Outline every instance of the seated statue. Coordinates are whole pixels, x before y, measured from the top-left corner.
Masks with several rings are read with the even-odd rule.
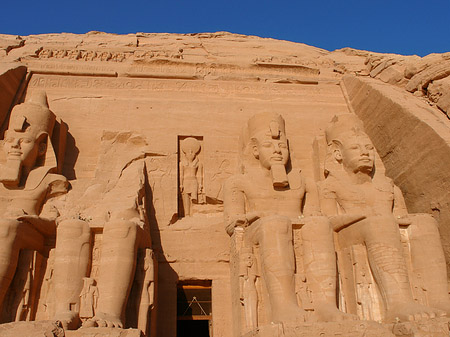
[[[141,139],[132,138],[126,133],[105,136],[102,144],[107,143],[100,158],[95,181],[74,182],[73,190],[67,195],[66,208],[61,210],[61,218],[58,226],[53,277],[55,304],[55,319],[61,320],[66,329],[75,329],[79,327],[81,318],[84,327],[106,327],[123,328],[125,324],[125,314],[133,281],[140,284],[140,290],[136,292],[138,298],[133,300],[135,304],[134,328],[138,327],[146,334],[147,327],[148,311],[153,305],[154,259],[151,246],[147,215],[146,193],[147,183],[146,168],[142,150]],[[96,284],[95,301],[80,301],[80,294],[87,293],[83,288],[83,282],[88,276],[91,286]],[[94,242],[91,232],[102,233],[101,240]],[[138,260],[142,270],[136,271]],[[94,245],[91,258],[91,250]]]
[[[253,116],[247,123],[240,140],[241,172],[229,178],[224,185],[224,213],[227,233],[231,236],[239,227],[244,229],[242,254],[251,254],[253,246],[259,246],[261,275],[269,297],[271,322],[305,322],[308,318],[305,310],[298,305],[295,287],[295,261],[293,245],[293,224],[302,225],[303,261],[305,271],[313,296],[314,319],[332,321],[355,318],[338,310],[336,303],[336,263],[333,240],[333,234],[328,218],[319,215],[318,206],[318,196],[315,184],[302,177],[300,170],[290,168],[289,146],[286,136],[284,119],[279,115],[271,113],[264,113]],[[256,301],[252,284],[255,280],[255,273],[240,272],[244,277],[244,293],[248,293],[249,298],[244,300],[244,304],[255,305]],[[246,266],[251,266],[253,262],[251,257],[242,257]],[[249,325],[255,325],[255,316],[247,320]],[[255,315],[255,309],[246,309],[248,315]]]
[[[20,250],[33,250],[45,255],[44,246],[45,237],[54,235],[56,228],[56,219],[58,215],[56,209],[47,207],[46,202],[53,197],[68,192],[68,183],[65,177],[56,173],[56,158],[51,142],[51,137],[56,117],[49,109],[45,93],[37,92],[30,101],[15,106],[11,113],[9,125],[3,143],[3,148],[6,154],[6,163],[0,167],[0,210],[1,214],[0,225],[0,310],[17,268]]]
[[[355,221],[343,221],[335,224],[335,230],[338,234],[338,242],[341,249],[357,244],[363,245],[367,251],[368,263],[378,286],[385,306],[385,322],[410,321],[441,316],[450,311],[450,304],[448,296],[446,265],[436,221],[429,214],[408,214],[401,191],[389,178],[375,169],[375,150],[373,144],[363,130],[362,124],[354,114],[335,116],[326,132],[326,137],[328,149],[325,170],[326,179],[319,184],[321,207],[322,213],[332,217],[339,215],[352,215]],[[428,307],[414,302],[407,266],[402,247],[399,225],[409,226],[411,259],[413,270],[421,275],[428,298]]]

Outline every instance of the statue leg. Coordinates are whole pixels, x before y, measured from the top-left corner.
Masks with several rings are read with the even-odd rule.
[[[55,252],[54,273],[54,281],[55,319],[61,320],[65,329],[76,329],[80,322],[79,318],[80,294],[83,287],[83,277],[87,276],[90,256],[90,229],[88,224],[81,220],[75,219],[71,219],[60,222],[57,229],[57,236]]]
[[[450,301],[448,293],[447,273],[445,257],[441,242],[437,223],[431,215],[427,214],[414,214],[410,215],[412,222],[409,227],[411,256],[414,271],[418,274],[423,283],[426,292],[429,305],[445,311],[450,315]]]
[[[126,305],[135,271],[138,245],[137,234],[138,227],[135,223],[125,220],[113,220],[105,225],[103,236],[100,264],[98,284],[99,297],[98,304],[94,319],[88,322],[86,326],[93,323],[101,327],[123,327],[123,313]]]
[[[187,217],[192,215],[191,212],[191,207],[192,207],[191,203],[191,199],[190,194],[183,192],[182,195],[182,199],[184,211],[184,216]]]
[[[395,321],[397,318],[401,320],[416,320],[432,318],[438,315],[443,315],[442,311],[426,307],[418,304],[414,302],[412,294],[398,226],[393,216],[375,216],[361,221],[359,224],[367,248],[369,264],[377,283],[379,287],[387,308],[386,317],[386,321]]]
[[[330,225],[328,218],[319,216],[305,218],[306,224],[302,227],[303,259],[308,286],[312,290],[314,310],[319,320],[324,321],[330,321],[351,320],[358,318],[353,315],[344,313],[338,309],[336,295],[337,277],[336,258],[334,246],[333,231]]]
[[[271,307],[271,318],[272,322],[287,322],[289,321],[304,322],[307,314],[298,305],[295,290],[295,281],[294,277],[295,265],[292,237],[292,226],[289,218],[281,216],[268,216],[255,222],[246,229],[246,240],[253,244],[260,244],[262,274],[269,296]]]
[[[2,219],[0,222],[0,309],[2,308],[4,299],[15,273],[17,266],[19,255],[21,249],[29,249],[43,252],[44,242],[44,237],[30,224],[12,219]]]

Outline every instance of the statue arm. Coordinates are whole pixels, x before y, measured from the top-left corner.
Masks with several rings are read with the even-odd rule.
[[[240,226],[245,226],[247,222],[245,211],[245,195],[241,188],[239,188],[237,183],[235,177],[232,177],[226,181],[224,185],[224,214],[226,229],[227,233],[231,236],[234,232],[234,228]]]
[[[48,174],[42,183],[48,184],[47,190],[42,207],[39,215],[33,214],[25,214],[17,217],[17,220],[28,222],[38,231],[45,235],[53,235],[56,231],[56,220],[59,215],[59,213],[56,207],[52,202],[52,199],[63,194],[67,193],[69,186],[67,179],[64,176],[56,174]]]
[[[408,217],[408,213],[405,201],[402,193],[399,187],[395,185],[394,186],[394,198],[393,211],[393,215],[397,218],[397,222],[400,224],[410,224],[410,221],[406,218]]]
[[[204,177],[204,171],[203,164],[201,163],[199,163],[199,169],[198,167],[199,173],[198,171],[199,175],[199,189],[201,190],[203,189]]]
[[[330,189],[323,182],[319,189],[319,193],[320,207],[323,214],[329,217],[329,219],[334,231],[337,232],[353,224],[366,218],[366,216],[361,214],[339,214],[338,209],[338,204],[336,198],[336,193]]]
[[[318,184],[318,192],[320,208],[323,215],[330,216],[334,216],[338,214],[338,212],[336,196],[335,192],[330,190],[327,185],[325,180],[324,182]]]
[[[180,173],[179,178],[180,184],[179,188],[180,186],[180,191],[183,192],[184,188],[184,167],[182,163],[180,161]]]
[[[306,179],[305,182],[305,203],[303,211],[304,216],[314,216],[321,215],[319,197],[318,191],[316,183],[312,180],[310,179]]]

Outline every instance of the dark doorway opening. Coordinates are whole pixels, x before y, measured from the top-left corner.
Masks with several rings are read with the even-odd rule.
[[[192,280],[190,281],[183,281],[178,284],[177,289],[177,337],[189,337],[193,336],[198,337],[212,337],[212,325],[211,280]]]
[[[210,337],[209,330],[209,320],[177,320],[177,337]]]

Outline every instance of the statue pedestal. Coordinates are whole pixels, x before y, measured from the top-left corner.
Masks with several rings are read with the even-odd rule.
[[[0,336],[5,337],[63,337],[65,336],[63,327],[59,321],[53,321],[48,320],[44,321],[25,321],[0,324]]]
[[[65,337],[144,337],[143,333],[138,329],[121,329],[117,328],[97,327],[91,328],[81,328],[77,330],[71,331],[65,331]]]
[[[417,322],[410,322],[391,324],[382,324],[372,321],[354,321],[332,322],[324,322],[293,324],[269,324],[261,326],[254,330],[246,333],[241,337],[334,337],[338,336],[347,337],[439,337],[447,337],[450,335],[449,330],[449,318],[437,318],[435,319],[425,320]]]
[[[384,326],[394,333],[395,336],[408,337],[446,337],[450,335],[449,325],[450,319],[446,317],[444,318],[438,318],[427,320],[420,321],[416,322],[410,322],[391,324],[384,324]]]
[[[389,329],[378,323],[369,321],[345,321],[341,322],[324,322],[293,324],[269,324],[260,327],[243,335],[243,337],[334,337],[338,336],[347,337],[394,337],[395,335],[391,333]]]

